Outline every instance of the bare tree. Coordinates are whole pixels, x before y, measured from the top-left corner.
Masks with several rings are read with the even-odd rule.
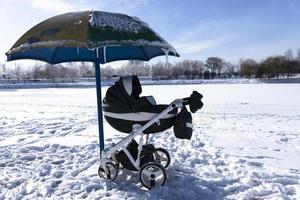
[[[32,69],[32,72],[33,76],[32,74],[34,81],[35,82],[36,82],[40,79],[42,72],[42,66],[40,64],[36,63],[35,64]]]
[[[21,76],[22,70],[20,65],[15,63],[14,71],[13,72],[15,76],[16,80],[17,78],[17,83],[19,84]]]
[[[80,76],[83,78],[93,78],[95,73],[94,67],[89,63],[85,62],[80,62],[79,66]]]
[[[25,80],[29,81],[32,77],[32,70],[30,69],[26,69],[28,70],[24,70],[24,76]]]
[[[159,77],[163,76],[167,74],[167,69],[163,63],[161,62],[159,62],[157,63],[152,66],[152,70],[153,74],[155,77]]]
[[[276,76],[276,75],[278,71],[276,73],[276,68],[273,66],[277,65],[276,60],[275,61],[274,57],[269,57],[260,63],[261,71],[263,71],[263,74],[266,74],[268,79],[269,79]]]
[[[296,74],[298,70],[298,67],[297,66],[299,62],[295,61],[297,60],[288,61],[290,60],[285,60],[284,65],[284,69],[286,73],[287,77],[287,79],[289,79],[291,74]]]
[[[217,57],[209,57],[208,59],[207,57],[206,64],[207,68],[212,72],[217,72],[218,74],[218,76],[220,76],[222,68],[223,68],[223,60],[221,58]]]
[[[59,71],[59,75],[61,79],[62,84],[63,83],[65,78],[67,74],[67,70],[68,71],[66,67],[64,67],[61,63],[59,66],[58,64]]]
[[[56,65],[54,65],[46,64],[45,68],[45,72],[46,78],[51,80],[53,84],[54,82],[55,84],[55,80],[59,78],[60,70],[58,66]]]
[[[2,64],[0,64],[0,78],[5,78],[6,74],[6,67],[4,63]]]
[[[109,65],[104,68],[101,68],[101,76],[106,78],[107,79],[111,79],[113,77],[115,70]]]
[[[295,60],[294,59],[294,57],[292,49],[288,49],[285,53],[285,58],[289,61]]]
[[[299,61],[300,61],[300,47],[297,52],[296,60]]]
[[[66,77],[72,78],[71,79],[73,84],[75,82],[75,78],[79,78],[80,74],[79,76],[80,73],[78,68],[76,64],[72,62],[69,62],[67,65],[66,74],[67,72]]]
[[[245,59],[247,60],[243,60],[239,61],[242,63],[240,63],[241,67],[241,75],[249,78],[250,79],[252,75],[254,75],[256,73],[258,65],[256,61],[252,59]]]

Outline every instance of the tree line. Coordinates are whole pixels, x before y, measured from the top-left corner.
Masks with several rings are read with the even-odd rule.
[[[281,76],[286,76],[286,78],[289,78],[300,73],[300,49],[298,49],[297,54],[298,55],[294,56],[292,49],[288,49],[285,53],[284,55],[271,56],[264,59],[260,62],[256,62],[256,61],[252,59],[248,59],[242,60],[240,62],[240,73],[242,77],[246,77],[250,79],[251,77],[256,78],[269,78],[267,79],[273,78],[277,78],[277,79]]]
[[[288,49],[284,55],[271,56],[258,62],[253,59],[241,59],[239,65],[235,65],[219,57],[208,57],[205,61],[197,60],[185,60],[171,64],[172,63],[167,64],[163,62],[158,62],[153,64],[149,64],[142,61],[138,61],[132,60],[121,66],[115,67],[108,65],[101,67],[101,75],[103,79],[111,79],[115,77],[134,74],[140,76],[146,76],[155,79],[203,79],[226,78],[235,78],[239,77],[254,78],[278,78],[283,75],[289,78],[294,75],[300,73],[300,48],[295,57],[292,50]],[[95,72],[93,65],[91,63],[83,62],[52,65],[38,62],[30,67],[23,68],[21,65],[16,63],[14,67],[7,68],[5,64],[0,64],[0,79],[13,80],[18,83],[21,81],[28,82],[38,82],[42,80],[47,80],[53,82],[74,82],[78,79],[87,79],[94,78]]]
[[[151,77],[154,79],[176,79],[180,78],[191,79],[212,79],[218,77],[227,76],[225,77],[239,76],[239,71],[238,67],[228,62],[221,58],[215,57],[209,57],[206,61],[192,60],[184,60],[173,64],[169,63],[168,65],[163,62],[158,62],[154,64],[149,64],[142,61],[138,61],[132,60],[125,64],[119,67],[113,67],[109,65],[103,66],[101,68],[101,75],[103,79],[111,79],[115,77],[134,74],[140,76],[146,76]],[[38,82],[42,80],[48,80],[54,83],[57,82],[74,82],[78,79],[87,78],[94,78],[95,72],[93,65],[91,63],[83,62],[78,63],[72,63],[52,65],[49,64],[37,63],[30,67],[24,68],[19,64],[15,62],[15,66],[11,68],[7,68],[4,64],[0,65],[0,79],[13,80],[18,83],[21,81],[24,82]]]

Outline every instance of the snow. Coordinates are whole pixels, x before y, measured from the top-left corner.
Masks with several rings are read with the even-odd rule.
[[[137,34],[143,26],[147,27],[148,29],[148,26],[136,17],[132,18],[123,14],[113,13],[104,12],[100,11],[92,11],[89,22],[91,26],[96,28],[105,30],[107,26],[112,28],[115,31],[131,33],[133,33]]]
[[[172,158],[170,166],[167,170],[168,178],[165,186],[149,191],[142,187],[137,173],[122,170],[115,182],[100,179],[97,174],[99,162],[99,154],[97,128],[96,97],[95,88],[56,88],[34,89],[0,89],[0,199],[115,199],[300,199],[300,84],[206,84],[198,85],[173,85],[143,86],[143,95],[153,95],[158,103],[170,103],[173,99],[189,96],[194,89],[203,94],[204,108],[193,116],[194,133],[191,140],[180,140],[175,138],[172,129],[152,137],[151,141],[158,147],[167,148]],[[104,121],[106,142],[107,146],[120,140],[127,135],[115,131]],[[103,86],[102,93],[104,94],[107,88]]]
[[[155,34],[158,40],[154,41],[150,41],[142,39],[132,40],[133,39],[119,40],[106,40],[103,42],[98,41],[94,44],[93,42],[89,42],[90,46],[96,47],[109,46],[131,45],[146,46],[151,46],[161,48],[167,51],[171,51],[173,54],[178,55],[174,47],[172,46],[166,41],[157,33],[149,27],[149,25],[141,20],[137,17],[133,17],[118,13],[114,13],[99,11],[91,11],[90,15],[89,24],[93,27],[104,31],[108,27],[114,31],[122,33],[137,34],[145,30],[145,28],[149,30]]]

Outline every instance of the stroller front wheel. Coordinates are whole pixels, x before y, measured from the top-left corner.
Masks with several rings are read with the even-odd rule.
[[[118,169],[116,165],[112,162],[107,162],[104,164],[106,168],[106,171],[101,164],[98,169],[98,174],[100,178],[108,179],[113,181],[114,180],[115,180],[118,174]]]
[[[140,180],[143,185],[144,186],[149,189],[150,189],[164,185],[165,182],[167,178],[166,173],[164,168],[161,164],[153,162],[149,162],[142,166],[140,170]]]

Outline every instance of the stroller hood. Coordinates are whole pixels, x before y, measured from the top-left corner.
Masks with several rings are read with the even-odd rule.
[[[116,81],[114,85],[109,88],[106,94],[104,101],[104,103],[109,105],[113,105],[115,109],[116,109],[123,112],[130,112],[132,109],[132,104],[133,106],[138,98],[139,100],[139,95],[141,94],[142,90],[141,85],[137,76],[135,74],[134,76],[130,76],[122,77],[117,81]]]

